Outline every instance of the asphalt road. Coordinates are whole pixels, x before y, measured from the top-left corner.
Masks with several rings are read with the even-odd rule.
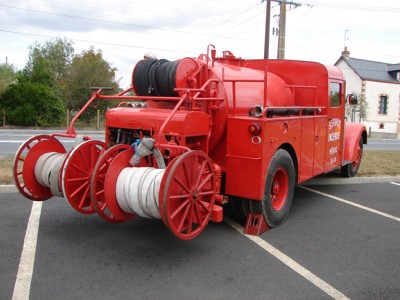
[[[395,151],[400,151],[400,140],[398,139],[369,139],[367,145],[364,145],[364,150],[376,150]]]
[[[22,143],[23,143],[30,138],[36,135],[42,134],[65,133],[66,130],[20,130],[0,129],[0,157],[2,157],[15,154]],[[77,130],[77,135],[86,135],[98,140],[104,141],[104,131],[81,131]],[[57,137],[63,144],[67,151],[73,147],[75,140],[71,138],[65,138]]]
[[[2,157],[10,155],[14,155],[18,149],[20,145],[28,139],[35,135],[42,134],[65,133],[65,130],[28,130],[30,131],[22,130],[18,130],[0,129],[0,157]],[[400,140],[386,139],[369,139],[368,144],[363,148],[366,150],[377,150],[396,151],[400,151]],[[100,131],[76,131],[80,135],[88,135],[95,139],[99,140],[104,141],[104,132]],[[61,138],[60,139],[68,151],[72,146],[75,139]]]
[[[180,241],[167,230],[161,221],[137,218],[119,225],[107,224],[96,215],[83,215],[72,210],[63,198],[53,198],[44,202],[41,211],[37,242],[33,256],[34,264],[30,289],[30,299],[304,299],[325,299],[347,297],[351,299],[400,299],[400,220],[399,183],[381,183],[311,186],[296,188],[293,204],[288,220],[281,226],[263,233],[260,237],[252,240],[233,228],[230,223],[210,224],[198,238],[190,241]],[[30,201],[15,193],[2,193],[0,197],[0,299],[11,299],[19,268],[20,258],[32,205]]]

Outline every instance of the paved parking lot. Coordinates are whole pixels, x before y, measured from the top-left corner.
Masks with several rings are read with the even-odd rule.
[[[236,229],[238,225],[229,220],[221,224],[210,224],[198,238],[190,241],[179,241],[166,229],[161,221],[136,218],[126,223],[117,225],[107,224],[95,215],[82,215],[72,210],[63,198],[53,198],[43,203],[35,205],[36,219],[39,224],[36,240],[30,242],[24,239],[28,224],[35,224],[35,219],[31,216],[32,203],[16,193],[0,193],[0,299],[25,298],[28,290],[31,299],[255,299],[328,299],[332,298],[369,299],[400,299],[400,217],[399,182],[383,183],[308,186],[296,188],[293,204],[288,220],[279,227],[268,231],[256,238],[244,235]],[[29,254],[21,261],[21,251]]]

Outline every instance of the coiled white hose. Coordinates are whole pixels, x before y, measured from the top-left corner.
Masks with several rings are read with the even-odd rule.
[[[62,192],[59,183],[59,176],[64,159],[65,161],[66,154],[62,154],[57,152],[50,152],[44,154],[40,156],[35,165],[34,173],[37,181],[43,186],[49,188],[54,196],[62,196]]]
[[[124,168],[118,177],[116,187],[116,195],[117,201],[120,207],[124,212],[132,214],[135,213],[143,217],[161,219],[159,208],[159,193],[161,181],[165,171],[165,169],[158,169],[146,167],[141,167],[139,168],[135,167]]]

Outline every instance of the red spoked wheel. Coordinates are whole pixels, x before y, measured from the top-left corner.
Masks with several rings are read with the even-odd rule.
[[[72,207],[79,212],[86,214],[90,214],[95,212],[95,208],[91,206],[90,191],[90,187],[92,172],[99,158],[108,147],[104,142],[96,140],[89,140],[80,144],[69,153],[63,167],[61,180],[64,196]]]
[[[350,177],[354,177],[357,173],[361,163],[363,154],[363,140],[362,136],[360,136],[356,151],[356,157],[354,161],[341,167],[341,170],[342,176],[350,178]]]
[[[35,166],[37,161],[43,154],[51,152],[66,153],[66,150],[60,141],[49,135],[36,135],[27,140],[19,147],[14,160],[13,169],[13,173],[15,184],[21,194],[28,199],[36,201],[42,201],[50,198],[53,196],[50,189],[41,185],[36,179],[34,172]]]
[[[122,144],[120,145],[116,145],[108,149],[104,153],[97,162],[95,166],[92,174],[90,187],[91,199],[92,206],[93,206],[101,218],[111,223],[119,223],[123,222],[127,220],[126,218],[120,219],[115,216],[110,210],[107,203],[105,195],[105,190],[109,186],[105,185],[106,175],[110,167],[111,163],[117,155],[124,151],[131,149],[129,145]]]
[[[203,151],[189,151],[175,159],[169,164],[163,177],[161,182],[159,199],[160,213],[163,220],[168,229],[181,239],[186,240],[192,239],[201,233],[208,223],[212,214],[216,193],[216,176],[211,159]]]
[[[271,204],[274,210],[278,210],[282,209],[282,208],[285,203],[287,197],[288,191],[288,185],[289,183],[288,174],[285,168],[282,167],[278,168],[278,169],[274,175],[272,182],[271,191]]]
[[[104,183],[104,196],[106,203],[108,209],[113,218],[120,221],[126,221],[131,219],[137,215],[135,214],[127,213],[122,210],[119,205],[116,196],[116,188],[118,177],[121,172],[124,168],[130,167],[129,160],[135,152],[131,149],[118,153],[110,163],[107,170]]]
[[[357,150],[357,154],[356,159],[352,164],[352,166],[353,170],[357,168],[358,169],[361,163],[363,152],[362,145],[361,147],[359,146]]]

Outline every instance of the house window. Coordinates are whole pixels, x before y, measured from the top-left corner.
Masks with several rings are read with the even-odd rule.
[[[340,105],[340,95],[341,85],[340,83],[332,82],[330,84],[330,107],[339,107]]]
[[[387,114],[388,106],[388,96],[386,95],[380,95],[379,102],[378,113],[381,114]]]

